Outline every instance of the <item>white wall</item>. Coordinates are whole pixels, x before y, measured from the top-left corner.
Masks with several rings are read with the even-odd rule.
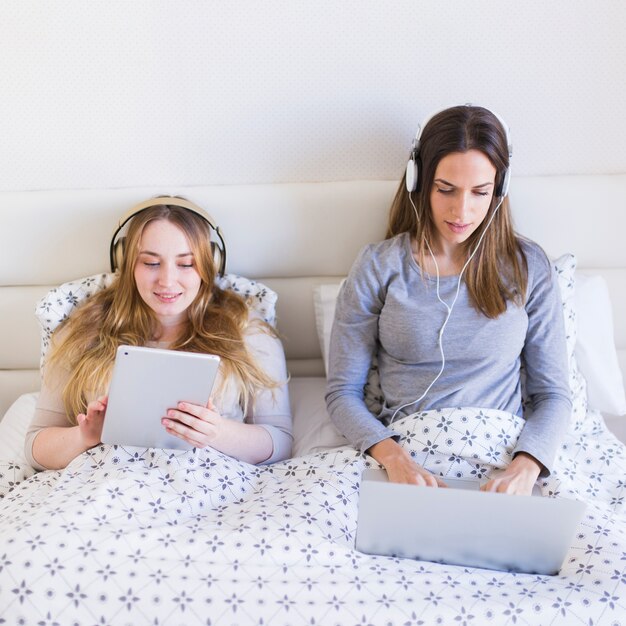
[[[265,2],[71,0],[61,1],[4,0],[0,6],[0,190],[131,186],[360,179],[394,179],[400,177],[416,125],[436,108],[469,101],[491,106],[507,119],[512,131],[514,150],[513,170],[516,175],[625,172],[626,164],[626,4],[620,0],[468,0],[328,1],[269,0]]]

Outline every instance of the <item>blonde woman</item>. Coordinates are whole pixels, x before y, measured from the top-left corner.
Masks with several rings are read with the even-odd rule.
[[[44,369],[42,387],[35,415],[27,434],[25,452],[32,465],[39,469],[61,469],[81,453],[99,443],[107,404],[107,390],[117,347],[122,344],[215,354],[221,357],[220,369],[212,397],[207,406],[181,403],[162,417],[163,429],[199,448],[208,446],[251,464],[275,462],[290,456],[292,439],[285,358],[281,343],[269,325],[253,315],[240,295],[214,285],[217,271],[215,253],[210,238],[211,223],[198,207],[182,199],[170,198],[143,203],[146,207],[133,214],[124,239],[118,274],[113,284],[91,297],[58,328],[53,337],[51,354]]]

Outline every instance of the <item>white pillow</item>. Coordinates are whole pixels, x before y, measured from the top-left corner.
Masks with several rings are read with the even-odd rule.
[[[20,396],[9,408],[0,422],[0,459],[20,463],[18,464],[28,465],[24,452],[24,443],[27,429],[34,414],[38,395],[38,392],[32,392]]]
[[[568,376],[572,403],[571,424],[580,424],[586,417],[588,408],[587,399],[587,385],[585,379],[580,371],[575,354],[575,349],[577,338],[577,317],[574,298],[576,279],[576,271],[577,260],[574,255],[567,253],[551,261],[557,276],[562,303],[568,362]],[[522,372],[522,401],[525,411],[528,405],[524,385],[524,372]]]
[[[344,445],[349,445],[347,441],[336,428],[327,413],[325,398],[326,379],[319,377],[297,377],[290,380],[289,389],[293,419],[293,430],[294,442],[292,454],[295,457],[318,452]]]
[[[49,347],[51,335],[58,325],[67,318],[78,304],[95,293],[108,286],[113,282],[115,274],[107,273],[74,280],[53,289],[37,303],[35,314],[42,328],[40,366],[43,366],[46,354]],[[233,274],[227,274],[220,278],[216,279],[216,284],[223,289],[230,289],[245,298],[250,308],[259,313],[264,320],[274,326],[276,319],[276,308],[277,294],[262,283]]]
[[[576,286],[574,298],[577,313],[578,335],[575,350],[575,354],[580,370],[587,382],[588,403],[590,408],[612,415],[626,415],[626,397],[623,380],[614,340],[612,312],[608,288],[603,276],[578,274],[576,280]]]
[[[562,302],[568,359],[571,367],[571,362],[574,355],[575,346],[577,338],[577,318],[574,301],[577,259],[573,254],[567,253],[555,259],[551,259],[556,274]]]
[[[335,313],[336,301],[341,287],[344,281],[334,284],[325,284],[317,285],[314,289],[314,305],[316,326],[323,360],[326,374],[328,373],[328,364],[330,340],[330,336]]]

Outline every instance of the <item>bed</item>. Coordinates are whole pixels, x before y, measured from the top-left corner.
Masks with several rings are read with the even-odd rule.
[[[354,550],[360,472],[373,461],[350,448],[328,420],[323,401],[328,336],[337,287],[362,244],[380,239],[396,182],[383,180],[304,184],[11,192],[0,194],[0,416],[0,579],[0,624],[208,624],[482,624],[626,625],[626,469],[624,376],[626,361],[626,251],[617,219],[624,207],[626,175],[513,178],[511,192],[516,229],[542,244],[555,263],[564,302],[574,411],[554,475],[540,482],[544,496],[578,498],[588,505],[561,571],[555,576],[513,573],[362,554]],[[35,315],[36,303],[60,301],[61,316],[83,280],[107,273],[108,238],[119,215],[140,200],[162,193],[184,195],[207,209],[224,231],[228,248],[228,272],[247,279],[251,299],[265,288],[277,295],[275,314],[288,359],[295,442],[292,460],[255,468],[212,451],[179,452],[100,446],[80,456],[64,470],[34,473],[22,454],[24,429],[32,413],[39,381],[39,365],[49,311]],[[420,462],[442,475],[479,477],[505,463],[521,423],[495,413],[463,406],[393,424]]]

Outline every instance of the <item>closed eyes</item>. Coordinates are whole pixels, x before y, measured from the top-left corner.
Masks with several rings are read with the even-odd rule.
[[[445,195],[449,195],[453,194],[456,190],[457,189],[451,188],[444,188],[437,186],[437,192]],[[483,191],[475,190],[473,193],[478,196],[488,196],[490,192],[488,191]]]
[[[159,262],[144,262],[143,265],[147,267],[154,268],[161,266]],[[193,268],[193,264],[178,264],[178,267],[184,269]]]

